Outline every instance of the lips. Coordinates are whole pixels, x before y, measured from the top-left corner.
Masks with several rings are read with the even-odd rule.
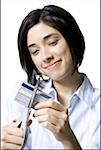
[[[51,68],[56,66],[60,64],[59,63],[63,60],[59,60],[55,61],[52,63],[46,66],[45,68]]]

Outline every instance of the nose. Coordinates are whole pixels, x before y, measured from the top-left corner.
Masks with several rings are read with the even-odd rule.
[[[43,62],[48,63],[50,63],[52,59],[54,59],[53,55],[51,53],[48,49],[43,49],[42,54],[42,56]]]

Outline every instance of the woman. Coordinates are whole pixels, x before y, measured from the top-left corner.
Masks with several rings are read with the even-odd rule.
[[[100,126],[99,107],[100,92],[93,87],[86,75],[79,72],[78,69],[82,62],[84,52],[85,48],[85,43],[84,38],[75,20],[70,13],[63,9],[59,7],[52,5],[48,5],[41,9],[34,10],[27,15],[23,21],[19,30],[18,39],[18,48],[19,52],[20,60],[22,67],[26,72],[28,77],[28,82],[32,85],[32,74],[34,69],[39,76],[45,76],[49,77],[47,84],[46,82],[48,88],[53,87],[57,94],[57,99],[54,101],[53,99],[38,103],[34,107],[36,110],[32,119],[32,124],[28,128],[28,134],[24,148],[31,149],[37,148],[40,149],[53,149],[57,148],[60,149],[100,149],[100,143],[99,138],[100,134],[99,130]],[[2,148],[13,149],[21,149],[21,145],[23,141],[24,132],[21,128],[17,128],[16,122],[3,127],[2,134]],[[23,111],[22,107],[14,103],[12,107],[16,117],[18,112],[22,115]],[[34,84],[35,86],[38,78],[34,75]]]

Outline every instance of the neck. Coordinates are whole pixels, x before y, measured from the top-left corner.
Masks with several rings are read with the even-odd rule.
[[[58,94],[58,98],[60,99],[58,99],[60,102],[61,103],[65,106],[67,106],[69,97],[76,91],[81,84],[83,80],[83,78],[81,74],[79,72],[75,71],[75,73],[71,75],[70,79],[69,77],[68,77],[60,81],[53,81],[54,86]]]

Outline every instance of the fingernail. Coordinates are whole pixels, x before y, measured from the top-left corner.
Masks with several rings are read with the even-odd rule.
[[[33,117],[35,117],[35,114],[33,114]]]
[[[38,102],[34,107],[37,111],[38,108]]]
[[[14,124],[17,120],[13,120]]]
[[[31,119],[27,121],[27,126],[30,126],[32,124],[32,120]]]
[[[33,108],[35,108],[35,106],[40,102],[37,101],[33,103]]]

